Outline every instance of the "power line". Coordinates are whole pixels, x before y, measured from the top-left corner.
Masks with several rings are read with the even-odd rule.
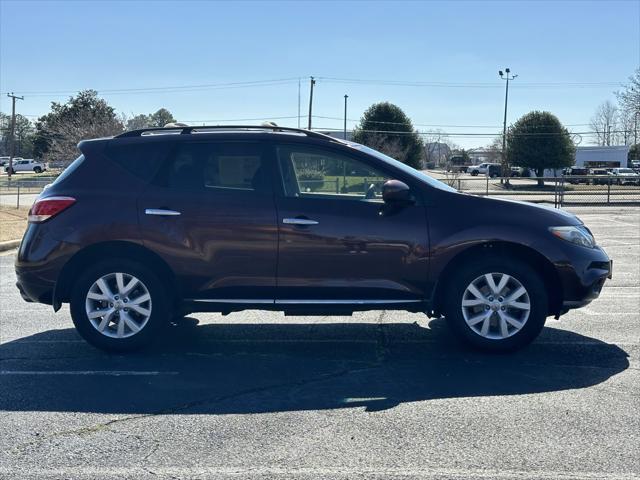
[[[117,89],[91,89],[96,91],[101,95],[150,93],[163,92],[197,91],[213,89],[244,88],[292,84],[297,82],[298,77],[291,77],[279,79],[250,81],[207,84],[182,85],[159,87],[121,88]],[[33,96],[42,96],[57,95],[74,94],[83,90],[79,90],[36,91],[24,91],[18,92],[24,95]]]
[[[320,81],[331,83],[381,85],[396,86],[419,87],[454,88],[503,88],[502,84],[494,82],[435,82],[413,81],[386,80],[366,79],[341,78],[337,77],[316,77]],[[566,88],[621,87],[627,83],[622,82],[539,82],[519,83],[517,88],[555,88],[568,87]]]
[[[494,138],[497,136],[503,136],[500,134],[493,134],[469,132],[464,133],[458,132],[439,132],[442,136],[463,137]],[[410,132],[403,132],[383,130],[372,130],[368,129],[359,131],[366,133],[403,136],[416,134],[419,135],[433,135],[433,132],[422,132],[418,131]],[[550,132],[529,132],[525,133],[515,133],[508,134],[515,136],[547,136],[564,135],[564,133]],[[566,132],[570,135],[593,135],[605,132],[590,131],[588,132]],[[339,132],[342,130],[335,128],[323,128],[315,127],[314,130],[320,131]],[[624,133],[624,130],[614,131],[612,129],[611,133]]]
[[[458,128],[501,128],[503,125],[467,125],[445,124],[421,124],[412,122],[412,126],[433,127]],[[406,122],[393,122],[383,121],[367,120],[368,123],[398,125],[406,125]],[[328,119],[333,120],[344,120],[340,117],[335,117],[314,115],[314,118]],[[588,126],[591,124],[586,123],[582,124],[564,124],[565,127],[574,126]],[[359,122],[362,120],[349,118],[348,121]],[[551,125],[543,125],[546,126],[553,126]]]

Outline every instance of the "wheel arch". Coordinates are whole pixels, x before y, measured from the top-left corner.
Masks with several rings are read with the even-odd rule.
[[[507,258],[516,258],[531,267],[541,275],[548,295],[549,307],[548,315],[561,313],[563,294],[561,281],[557,271],[551,261],[543,255],[530,247],[517,243],[502,241],[491,241],[472,246],[456,254],[446,265],[440,274],[435,286],[432,300],[433,310],[436,314],[442,313],[446,289],[458,267],[474,259],[491,254]]]
[[[56,283],[53,295],[53,306],[55,311],[59,310],[62,303],[69,301],[74,282],[85,268],[99,259],[110,258],[122,258],[132,260],[143,264],[154,271],[167,286],[170,291],[176,292],[175,285],[175,276],[166,262],[158,255],[142,245],[127,241],[108,241],[90,245],[77,252],[63,267]]]

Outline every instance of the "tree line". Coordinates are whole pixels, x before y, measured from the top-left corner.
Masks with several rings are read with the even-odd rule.
[[[130,116],[120,114],[93,90],[85,90],[70,98],[66,103],[52,102],[50,111],[33,122],[23,115],[16,114],[15,135],[15,157],[36,158],[46,161],[56,161],[64,165],[69,163],[78,156],[77,144],[84,139],[111,136],[130,130],[151,127],[161,127],[176,120],[168,109],[162,108],[153,113]],[[10,140],[11,116],[0,112],[0,156],[10,156]]]
[[[161,127],[176,120],[168,109],[162,108],[153,113],[128,116],[120,114],[93,90],[84,90],[64,103],[52,102],[50,111],[33,122],[21,115],[16,115],[15,138],[15,155],[65,163],[72,161],[78,155],[77,144],[84,139],[117,135],[123,131],[148,127]],[[468,158],[468,153],[451,142],[443,132],[435,131],[420,132],[414,128],[411,120],[399,106],[387,102],[374,104],[366,110],[353,132],[353,140],[374,148],[415,168],[421,169],[431,162],[434,151],[429,147],[434,144],[445,144],[449,150],[448,155],[459,154]],[[531,111],[510,126],[506,140],[508,161],[513,165],[529,168],[541,176],[545,168],[557,169],[572,165],[575,157],[575,144],[571,135],[555,115],[549,112]],[[635,134],[640,115],[640,69],[638,69],[624,88],[616,93],[617,105],[607,102],[600,106],[591,122],[597,144],[612,145],[612,133],[626,145],[636,142]],[[10,116],[0,112],[0,156],[9,155]],[[498,135],[486,149],[489,155],[494,154],[494,162],[502,159],[502,136]],[[638,158],[638,145],[632,145],[630,157]]]

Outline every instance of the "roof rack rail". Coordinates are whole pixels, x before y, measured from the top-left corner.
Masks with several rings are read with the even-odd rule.
[[[291,127],[285,127],[273,125],[206,125],[204,126],[188,126],[184,127],[180,126],[174,127],[153,127],[128,131],[116,136],[115,138],[121,138],[142,136],[147,133],[159,132],[158,133],[190,134],[195,131],[202,130],[263,130],[277,132],[288,132],[304,134],[309,137],[341,143],[341,140],[327,135],[309,130]]]

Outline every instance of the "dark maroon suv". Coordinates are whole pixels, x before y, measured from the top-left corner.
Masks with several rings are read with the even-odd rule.
[[[250,309],[280,310],[292,315],[344,315],[360,310],[396,309],[444,316],[458,337],[477,347],[495,350],[515,349],[532,341],[542,329],[546,318],[585,305],[597,296],[611,271],[611,262],[579,219],[568,213],[531,204],[478,197],[462,193],[368,147],[303,130],[277,127],[181,127],[132,131],[114,137],[80,142],[81,156],[41,194],[30,211],[29,223],[16,260],[18,287],[25,300],[49,304],[57,311],[67,301],[77,330],[89,343],[107,350],[131,350],[149,343],[170,320],[197,311],[229,312]]]

